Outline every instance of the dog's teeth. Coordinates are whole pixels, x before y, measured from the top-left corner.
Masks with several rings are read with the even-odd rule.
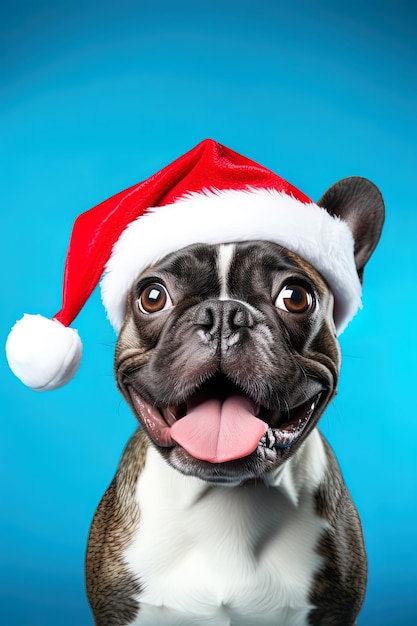
[[[275,442],[275,437],[272,429],[268,429],[267,432],[268,447],[271,448],[274,446]]]
[[[260,440],[260,444],[265,448],[270,449],[272,449],[275,443],[275,439],[272,428],[268,428],[267,430]]]
[[[311,404],[310,408],[307,413],[307,417],[310,418],[316,408],[318,402],[320,398],[321,394],[318,394],[313,400]]]

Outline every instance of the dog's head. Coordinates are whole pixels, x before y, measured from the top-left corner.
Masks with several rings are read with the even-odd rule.
[[[296,254],[269,241],[255,241],[213,245],[196,243],[169,254],[139,275],[128,296],[125,320],[117,342],[115,365],[117,384],[150,439],[167,461],[180,471],[213,482],[237,482],[260,477],[276,468],[295,452],[315,426],[336,392],[340,365],[340,355],[334,322],[335,306],[333,293],[317,270]],[[361,281],[364,267],[379,239],[383,218],[383,205],[380,193],[365,179],[352,178],[341,181],[328,190],[318,204],[348,223],[355,239],[355,263]]]
[[[363,269],[379,239],[384,213],[382,196],[372,183],[361,178],[344,179],[329,189],[317,204],[276,174],[209,138],[149,178],[116,195],[79,216],[74,225],[65,266],[62,307],[52,320],[28,314],[16,323],[8,337],[6,351],[10,367],[23,382],[35,390],[55,389],[65,384],[74,376],[81,358],[81,339],[70,325],[104,273],[101,284],[102,298],[110,321],[118,334],[115,369],[118,386],[154,445],[173,467],[211,481],[235,483],[262,476],[278,467],[302,445],[336,392],[341,358],[336,337],[351,320],[359,307]]]

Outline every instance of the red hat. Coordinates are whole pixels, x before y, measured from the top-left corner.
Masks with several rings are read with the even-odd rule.
[[[295,252],[312,264],[328,282],[338,303],[336,325],[341,333],[360,306],[361,289],[353,257],[353,237],[346,223],[331,215],[290,184],[269,170],[210,139],[206,139],[190,151],[146,180],[119,193],[79,216],[74,224],[65,265],[62,307],[51,321],[40,316],[25,315],[12,329],[5,347],[10,367],[21,380],[33,389],[44,390],[60,387],[71,379],[78,367],[81,356],[81,342],[76,331],[69,327],[104,274],[101,286],[103,303],[113,327],[119,332],[125,313],[126,296],[140,272],[165,255],[192,243],[221,243],[260,239],[276,242]]]

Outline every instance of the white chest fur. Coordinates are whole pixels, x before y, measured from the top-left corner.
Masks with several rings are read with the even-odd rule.
[[[226,487],[212,486],[196,478],[184,476],[167,465],[153,448],[149,449],[144,470],[138,479],[137,496],[141,517],[132,542],[125,551],[125,559],[129,568],[140,580],[142,590],[137,598],[141,607],[132,626],[306,626],[310,609],[309,594],[313,576],[322,563],[315,550],[319,538],[325,527],[325,522],[314,514],[313,491],[322,479],[326,464],[324,449],[319,435],[315,430],[296,455],[274,475],[268,477],[269,485],[262,484],[255,487]]]

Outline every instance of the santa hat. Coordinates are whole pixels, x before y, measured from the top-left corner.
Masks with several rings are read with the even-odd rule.
[[[67,255],[64,275],[62,308],[51,320],[38,315],[26,315],[13,326],[6,345],[7,358],[11,369],[24,384],[38,391],[54,389],[64,385],[74,376],[80,362],[82,347],[77,331],[69,327],[104,274],[101,284],[102,300],[114,330],[119,333],[125,314],[126,296],[141,271],[167,254],[187,245],[199,242],[214,244],[252,240],[265,240],[277,243],[300,255],[319,271],[332,289],[337,305],[336,328],[340,334],[360,307],[361,287],[354,262],[352,234],[347,224],[314,203],[296,188],[269,170],[212,140],[206,139],[184,155],[146,180],[114,196],[79,216],[74,224]]]

